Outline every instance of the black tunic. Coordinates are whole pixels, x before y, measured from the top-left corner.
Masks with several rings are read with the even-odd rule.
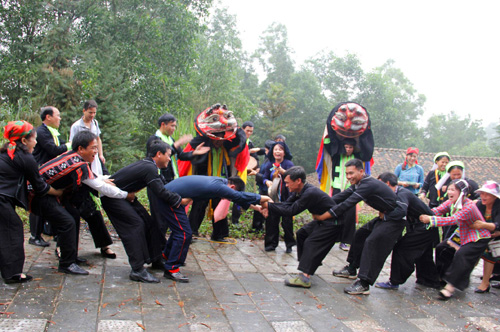
[[[178,206],[182,199],[178,194],[169,191],[164,188],[164,184],[158,172],[158,168],[152,158],[147,158],[133,163],[121,169],[111,176],[116,186],[121,189],[128,192],[136,192],[146,187],[150,188],[156,196],[166,202],[171,206]]]
[[[370,176],[366,176],[361,179],[359,183],[351,186],[345,190],[333,196],[332,198],[337,205],[328,210],[333,217],[337,218],[350,208],[354,206],[360,201],[364,201],[373,208],[383,213],[387,213],[392,211],[397,207],[395,193],[384,183]]]

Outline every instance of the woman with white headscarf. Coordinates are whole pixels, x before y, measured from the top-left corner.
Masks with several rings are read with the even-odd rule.
[[[443,196],[442,201],[446,201],[448,199],[447,188],[452,180],[462,179],[466,180],[469,186],[469,193],[467,197],[474,200],[479,198],[479,194],[476,193],[476,191],[479,187],[477,183],[473,180],[466,177],[465,172],[465,164],[461,161],[456,160],[448,163],[446,167],[446,173],[438,182],[435,187],[438,190],[440,190],[445,193],[444,198]],[[450,238],[453,234],[457,228],[457,225],[450,225],[442,227],[442,239],[444,240]]]
[[[476,191],[480,193],[481,200],[477,202],[477,206],[486,221],[478,220],[470,227],[477,230],[483,228],[484,228],[490,231],[493,239],[490,241],[490,245],[493,244],[499,245],[500,241],[500,185],[494,181],[487,181],[481,188]],[[494,265],[500,261],[500,257],[493,256],[493,252],[491,250],[487,250],[482,256],[483,262],[483,278],[481,283],[475,290],[476,293],[487,293],[490,289],[490,278],[493,272]]]

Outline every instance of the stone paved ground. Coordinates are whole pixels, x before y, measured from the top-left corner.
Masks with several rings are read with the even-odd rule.
[[[413,277],[397,291],[387,291],[372,287],[370,296],[350,296],[343,293],[343,289],[350,281],[333,277],[331,271],[344,265],[347,254],[335,246],[312,280],[314,285],[309,290],[285,287],[283,282],[284,278],[296,272],[296,252],[285,254],[283,242],[276,252],[265,253],[262,242],[239,241],[234,245],[211,243],[202,239],[193,244],[184,271],[190,278],[190,284],[175,283],[162,277],[162,271],[152,271],[163,280],[158,284],[145,284],[129,281],[128,276],[130,270],[121,243],[116,241],[113,248],[119,256],[116,260],[104,260],[94,248],[89,235],[85,234],[81,239],[80,256],[88,259],[90,276],[68,276],[57,272],[53,241],[49,248],[43,249],[25,244],[27,256],[25,270],[36,278],[31,282],[21,285],[0,285],[0,331],[197,331],[444,331],[500,331],[500,311],[499,290],[492,289],[491,293],[482,295],[473,293],[473,287],[477,286],[482,269],[481,262],[473,273],[471,288],[447,302],[436,301],[436,290],[417,286]],[[388,262],[378,280],[387,280]]]

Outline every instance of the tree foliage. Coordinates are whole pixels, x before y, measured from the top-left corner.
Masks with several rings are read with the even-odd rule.
[[[296,164],[302,165],[312,173],[326,118],[333,106],[342,101],[355,101],[365,106],[370,113],[376,146],[399,148],[415,145],[426,151],[446,150],[455,155],[499,155],[500,139],[491,139],[487,148],[484,131],[479,122],[459,118],[455,113],[432,116],[423,128],[418,122],[423,113],[425,97],[417,92],[412,83],[391,60],[368,72],[364,71],[357,56],[349,53],[341,57],[327,50],[306,61],[302,68],[295,68],[286,26],[275,22],[263,31],[258,48],[250,57],[244,50],[236,25],[236,18],[223,9],[213,7],[213,0],[79,0],[2,0],[0,11],[0,120],[2,125],[9,120],[22,118],[39,125],[38,109],[42,106],[51,105],[58,107],[62,114],[61,132],[67,135],[71,124],[80,117],[83,101],[95,98],[99,105],[98,114],[106,158],[113,170],[144,155],[144,144],[148,136],[156,130],[158,116],[166,112],[173,113],[178,119],[179,129],[175,135],[193,132],[193,119],[200,111],[215,103],[226,103],[240,122],[251,119],[257,124],[253,141],[260,145],[278,133],[285,134]],[[497,131],[500,138],[500,125]]]

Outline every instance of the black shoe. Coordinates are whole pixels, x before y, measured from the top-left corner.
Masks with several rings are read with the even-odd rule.
[[[230,241],[225,238],[211,238],[211,241],[216,242],[221,242],[225,243]]]
[[[443,288],[443,290],[439,291],[437,299],[443,301],[448,301],[453,295],[453,293],[450,293],[450,295],[446,294],[446,292]]]
[[[89,272],[80,267],[75,263],[72,263],[70,266],[66,267],[59,266],[58,271],[61,272],[68,274],[83,275],[89,275]]]
[[[174,280],[174,281],[183,283],[187,283],[189,282],[189,278],[182,274],[180,271],[178,272],[173,273],[169,271],[165,271],[164,273],[164,277],[168,279]]]
[[[21,283],[23,283],[31,281],[33,278],[32,276],[23,274],[18,274],[11,277],[12,278],[4,279],[6,284]]]
[[[35,237],[31,236],[29,239],[28,243],[32,245],[43,247],[47,247],[50,246],[50,243],[46,242],[42,237]]]
[[[155,261],[151,263],[151,269],[153,269],[165,271],[164,259],[160,259]]]
[[[500,283],[491,283],[491,287],[493,288],[500,289]]]
[[[111,250],[110,248],[101,248],[100,250],[101,256],[105,257],[103,258],[116,259],[116,253],[113,252]],[[108,250],[111,251],[111,253],[108,253]]]
[[[473,291],[476,293],[482,294],[485,293],[489,293],[490,289],[490,286],[488,286],[485,290],[479,289],[481,288],[477,288]]]
[[[291,252],[292,254],[292,246],[286,248],[286,253],[290,254]]]
[[[333,276],[346,278],[351,279],[355,279],[357,278],[357,274],[355,270],[353,271],[349,269],[349,265],[345,265],[341,270],[333,270],[332,272]]]
[[[265,246],[265,250],[266,252],[275,251],[275,247],[271,246],[267,246],[266,248]]]
[[[439,282],[435,283],[433,283],[423,280],[416,280],[416,284],[418,284],[422,286],[436,289],[440,289],[441,287],[440,283]]]
[[[129,276],[130,280],[142,282],[151,283],[158,283],[161,281],[160,280],[151,274],[144,268],[142,270],[138,271],[134,271],[132,270]]]
[[[75,261],[77,265],[87,263],[87,259],[81,258],[82,257],[77,257]]]
[[[363,286],[361,280],[359,279],[357,279],[354,283],[344,289],[344,292],[351,295],[370,295],[369,286]]]

